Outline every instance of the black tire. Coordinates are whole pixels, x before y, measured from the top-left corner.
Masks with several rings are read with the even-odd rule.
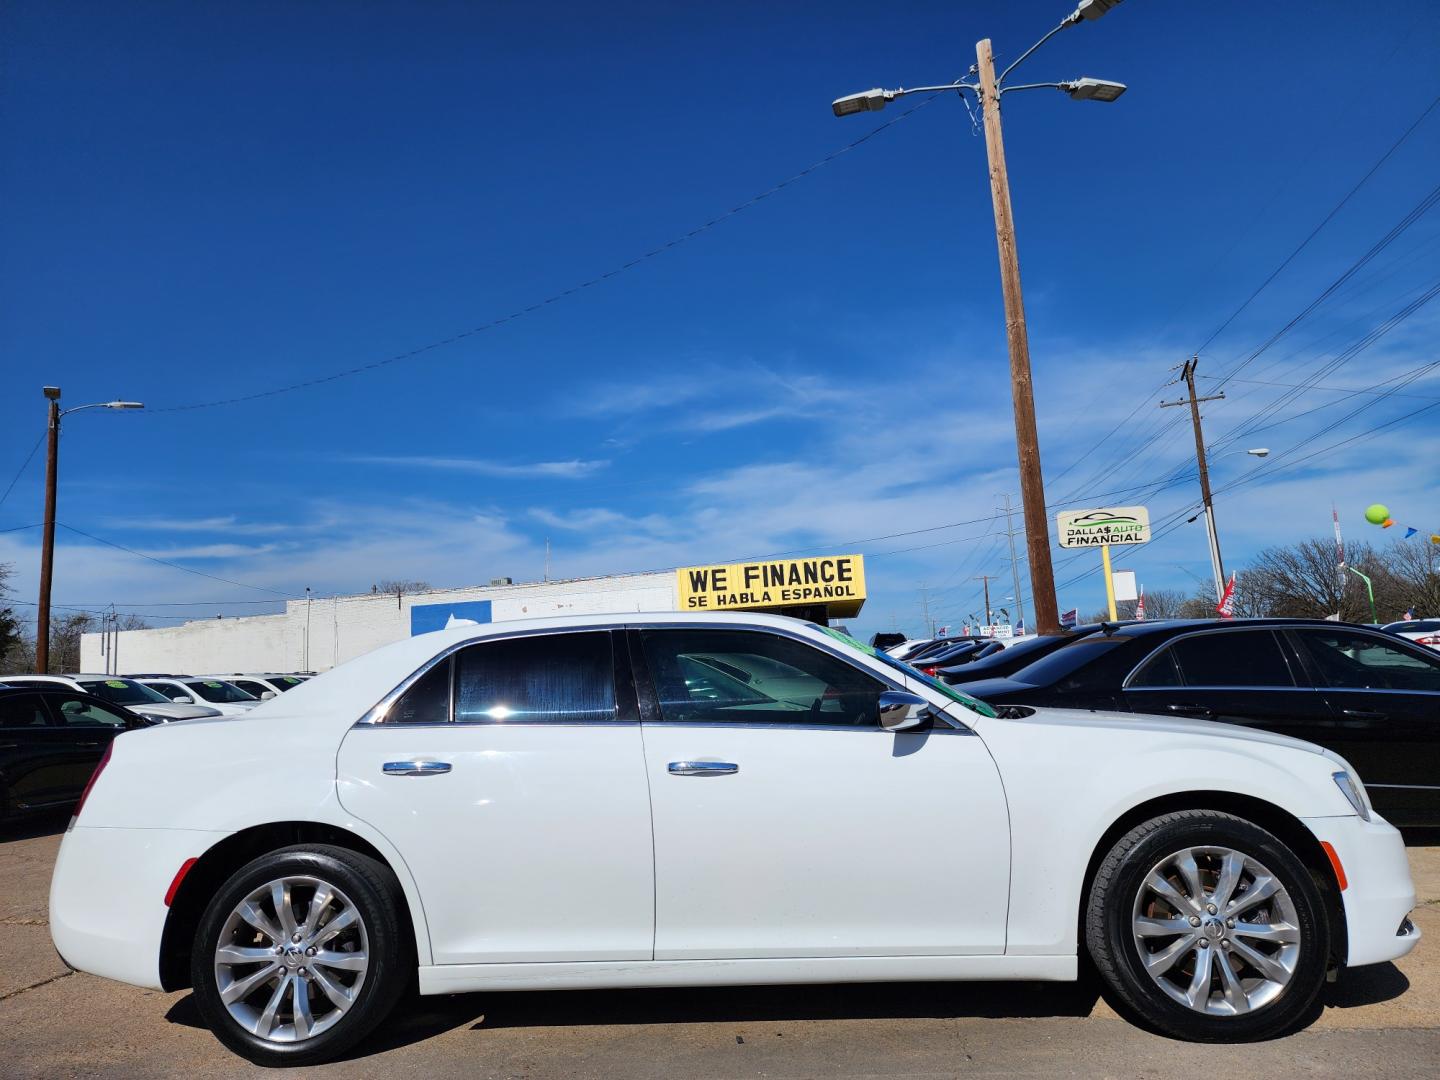
[[[1252,1041],[1285,1035],[1308,1017],[1324,984],[1330,948],[1328,908],[1311,873],[1280,839],[1247,820],[1215,811],[1195,810],[1171,813],[1140,824],[1115,843],[1098,868],[1089,895],[1085,922],[1086,942],[1097,971],[1123,1011],[1159,1032],[1191,1041]],[[1289,895],[1285,924],[1298,926],[1299,940],[1290,953],[1293,969],[1286,984],[1271,999],[1232,1015],[1213,1015],[1175,1000],[1147,970],[1133,924],[1148,873],[1173,854],[1194,848],[1226,848],[1263,865]],[[1255,986],[1262,977],[1261,969],[1249,967],[1240,946],[1256,946],[1255,940],[1234,940],[1232,932],[1216,926],[1203,902],[1196,917],[1162,902],[1139,912],[1172,923],[1202,918],[1193,949],[1185,946],[1181,935],[1146,939],[1155,954],[1173,944],[1183,948],[1175,968],[1161,975],[1182,993],[1203,981],[1205,998],[1216,1008],[1230,1008],[1223,1001],[1226,973],[1246,974]],[[1197,858],[1203,893],[1217,886],[1219,856]],[[1256,923],[1272,919],[1275,903],[1254,906]],[[1215,967],[1212,981],[1192,980],[1202,963]],[[1282,946],[1263,943],[1257,947],[1279,959]],[[1260,880],[1251,874],[1244,879],[1244,887],[1255,887]],[[1154,904],[1154,890],[1146,892],[1145,905]],[[1227,971],[1219,970],[1222,947]],[[1181,899],[1188,891],[1179,877]],[[1208,938],[1207,928],[1224,938]]]
[[[414,948],[399,913],[403,901],[398,882],[388,867],[364,855],[339,847],[315,844],[283,848],[256,858],[232,875],[211,898],[197,928],[192,953],[192,984],[200,1013],[217,1038],[232,1050],[259,1065],[309,1065],[331,1060],[350,1048],[382,1023],[414,976]],[[363,922],[368,960],[362,983],[347,1011],[325,1030],[299,1041],[281,1042],[261,1037],[246,1029],[229,1011],[217,982],[215,953],[232,912],[247,896],[267,883],[286,877],[314,877],[337,888],[353,905]],[[330,1005],[317,994],[315,1001],[324,1007]]]

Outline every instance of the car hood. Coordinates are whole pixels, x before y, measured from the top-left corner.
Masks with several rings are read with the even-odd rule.
[[[1000,722],[1031,727],[1065,727],[1110,732],[1138,732],[1185,735],[1286,747],[1303,750],[1329,757],[1335,757],[1320,746],[1287,736],[1226,723],[1195,719],[1144,714],[1068,709],[1036,706],[1033,714],[1023,718],[1005,719]],[[994,724],[996,720],[986,720],[985,724]]]
[[[188,719],[221,716],[219,710],[206,706],[180,704],[176,703],[162,704],[148,704],[130,706],[130,711],[142,714],[149,714],[176,719]]]

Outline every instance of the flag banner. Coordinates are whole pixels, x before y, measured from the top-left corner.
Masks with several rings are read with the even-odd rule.
[[[1222,619],[1234,619],[1234,613],[1235,575],[1233,571],[1224,589],[1223,594],[1216,608],[1217,612]]]
[[[1139,590],[1134,616],[1137,621],[1144,621],[1146,617],[1143,587],[1142,585]]]
[[[1062,628],[1071,629],[1075,627],[1078,620],[1078,609],[1071,609],[1061,614],[1060,621]]]

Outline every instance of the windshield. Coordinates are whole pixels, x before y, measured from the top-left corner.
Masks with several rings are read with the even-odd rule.
[[[1385,630],[1396,633],[1424,633],[1440,631],[1440,620],[1434,619],[1395,622],[1386,626]]]
[[[300,685],[302,680],[298,678],[290,676],[269,676],[265,680],[281,691],[287,691]]]
[[[150,687],[127,679],[108,679],[80,682],[82,690],[115,704],[124,705],[171,704],[170,700]]]
[[[184,684],[208,702],[228,703],[253,702],[259,699],[230,683],[218,680],[195,680]]]
[[[810,625],[831,637],[899,672],[938,691],[954,701],[983,716],[994,717],[998,715],[993,708],[977,699],[963,693],[941,680],[924,674],[915,668],[861,642],[838,630],[812,623]]]

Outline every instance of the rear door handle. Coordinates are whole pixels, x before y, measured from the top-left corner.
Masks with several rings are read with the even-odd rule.
[[[1167,707],[1169,711],[1176,714],[1200,718],[1212,716],[1213,712],[1210,708],[1193,704],[1172,704]]]
[[[389,776],[427,776],[442,775],[450,772],[452,768],[451,763],[431,760],[412,760],[408,761],[387,762],[382,765],[382,772]]]
[[[1367,720],[1381,720],[1386,719],[1386,714],[1376,711],[1353,709],[1342,710],[1344,716],[1354,719]]]
[[[737,773],[739,768],[738,764],[723,762],[697,761],[677,761],[668,764],[668,772],[673,775],[688,776],[701,776],[724,775]]]

